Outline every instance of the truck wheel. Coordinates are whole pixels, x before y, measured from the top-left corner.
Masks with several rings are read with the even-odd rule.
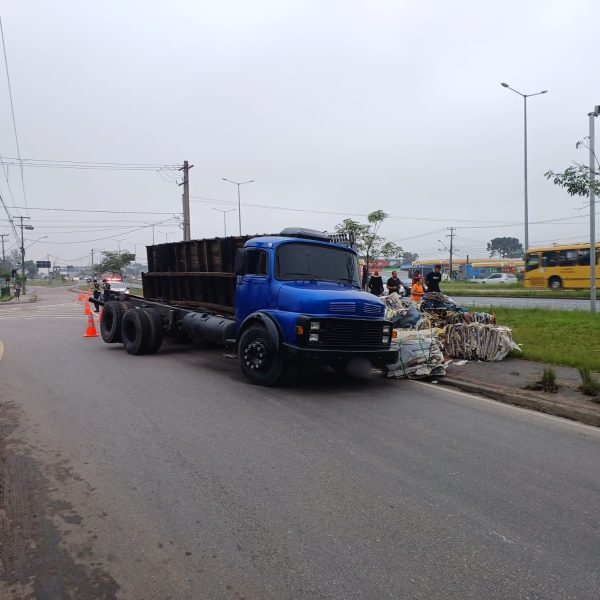
[[[238,348],[238,352],[241,370],[248,380],[255,384],[269,386],[276,384],[285,373],[285,364],[280,355],[279,350],[273,343],[265,328],[260,325],[251,325],[241,336]]]
[[[139,355],[148,353],[152,340],[152,327],[150,318],[143,310],[133,309],[125,312],[122,319],[121,330],[122,341],[128,354]]]
[[[158,310],[148,308],[144,308],[143,311],[149,318],[151,334],[151,341],[147,351],[149,354],[156,353],[162,344],[164,330],[162,318]]]
[[[100,323],[100,331],[103,341],[107,343],[117,343],[122,341],[121,332],[121,326],[123,317],[126,311],[126,306],[120,302],[109,301],[104,307],[102,311],[102,319]]]
[[[562,287],[562,281],[560,277],[554,276],[549,279],[549,287],[552,289],[561,289]]]

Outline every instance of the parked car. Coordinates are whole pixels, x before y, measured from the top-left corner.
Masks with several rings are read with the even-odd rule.
[[[129,287],[125,282],[121,281],[110,281],[110,289],[114,292],[128,294],[130,290],[129,291]]]
[[[493,273],[486,278],[475,281],[479,282],[478,283],[491,285],[511,283],[518,283],[518,278],[514,275],[510,273]]]

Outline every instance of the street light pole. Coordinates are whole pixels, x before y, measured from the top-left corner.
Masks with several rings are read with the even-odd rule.
[[[223,214],[224,232],[224,237],[228,237],[227,236],[226,214],[229,212],[233,212],[237,209],[222,210],[224,209],[213,208],[213,210],[220,212]]]
[[[590,180],[589,188],[590,210],[590,313],[596,313],[596,258],[595,225],[595,182],[596,166],[595,143],[595,118],[600,115],[600,105],[596,105],[594,111],[588,114],[589,118],[589,172]]]
[[[254,180],[250,180],[242,182],[237,182],[223,177],[222,180],[229,182],[237,186],[238,204],[238,209],[239,231],[239,236],[243,235],[242,234],[241,215],[241,207],[240,190],[240,186],[246,184],[254,182]]]
[[[528,151],[527,128],[527,98],[547,93],[547,89],[533,94],[524,94],[514,89],[508,83],[501,83],[502,86],[514,92],[523,98],[524,106],[524,221],[524,249],[526,253],[529,246],[529,239],[528,226],[529,222],[528,213]]]

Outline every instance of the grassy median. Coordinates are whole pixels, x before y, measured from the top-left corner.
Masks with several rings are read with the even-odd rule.
[[[586,299],[590,297],[590,290],[560,290],[524,288],[522,284],[505,284],[491,285],[466,282],[456,282],[443,282],[440,286],[443,292],[450,296],[516,297],[515,298],[527,297],[557,299]],[[600,297],[597,292],[597,299]]]
[[[510,327],[513,332],[513,339],[522,346],[523,353],[513,353],[514,356],[531,360],[575,367],[587,367],[595,371],[600,371],[600,315],[577,311],[562,311],[538,308],[527,309],[500,307],[486,307],[479,310],[496,314],[498,324]]]

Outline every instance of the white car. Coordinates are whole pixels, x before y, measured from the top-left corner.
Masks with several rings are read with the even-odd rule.
[[[518,283],[518,278],[514,275],[510,273],[493,273],[487,277],[483,279],[477,280],[478,283],[491,285],[511,283]]]
[[[128,294],[129,292],[129,286],[123,282],[122,281],[120,282],[110,282],[111,290],[111,291],[115,292]]]

